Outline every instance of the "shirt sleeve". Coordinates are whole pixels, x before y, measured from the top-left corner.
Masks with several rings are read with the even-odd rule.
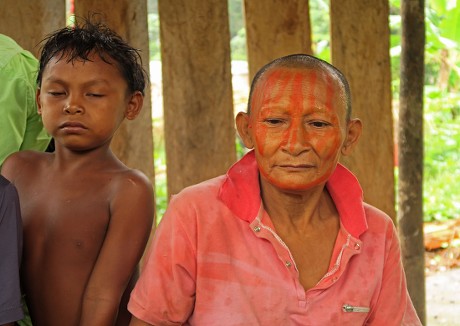
[[[186,209],[180,209],[181,203],[173,198],[155,233],[142,269],[140,277],[132,293],[128,306],[128,310],[139,319],[152,324],[171,325],[180,325],[185,323],[192,313],[195,300],[196,272],[196,243],[194,239],[196,234],[195,211],[190,206]]]
[[[38,67],[38,62],[31,54],[25,53],[19,53],[14,56],[10,62],[0,70],[0,106],[1,110],[0,127],[0,166],[8,155],[14,152],[27,149],[38,150],[45,150],[50,141],[50,137],[45,130],[41,118],[37,112],[35,78]]]
[[[23,314],[21,302],[21,297],[19,275],[19,270],[22,247],[22,227],[17,193],[13,185],[4,183],[5,179],[0,176],[0,271],[0,324],[12,322],[19,320],[23,318]]]
[[[370,317],[367,323],[368,325],[409,326],[422,325],[417,315],[407,289],[406,278],[402,263],[400,245],[395,227],[392,223],[392,227],[388,228],[386,237],[387,241],[386,246],[386,259],[385,259],[381,289],[378,299]]]

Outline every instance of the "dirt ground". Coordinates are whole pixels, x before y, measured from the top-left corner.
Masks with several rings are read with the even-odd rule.
[[[435,225],[427,225],[425,229],[425,246],[426,250],[425,255],[426,289],[427,326],[436,326],[440,325],[447,326],[460,326],[460,227],[459,220]]]
[[[426,299],[427,321],[427,326],[435,326],[439,325],[448,326],[460,325],[460,269],[459,267],[428,273],[426,277]]]

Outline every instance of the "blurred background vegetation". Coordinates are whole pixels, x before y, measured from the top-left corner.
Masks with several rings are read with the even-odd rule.
[[[428,222],[460,218],[460,67],[460,4],[458,0],[425,0],[426,10],[425,82],[424,113],[424,220]],[[329,13],[329,0],[310,0],[313,49],[315,55],[330,62]],[[400,0],[390,0],[390,15],[391,47],[390,51],[391,61],[394,117],[398,118],[398,111],[401,34]],[[154,153],[156,176],[156,198],[158,220],[160,220],[167,205],[164,141],[162,126],[161,114],[153,117],[155,149]],[[246,40],[243,9],[243,0],[228,0],[231,44],[231,57],[233,62],[246,61]],[[150,58],[153,63],[161,60],[159,30],[159,20],[157,0],[148,0],[149,12],[148,19],[150,43]],[[243,150],[237,140],[237,150],[241,154]],[[395,173],[397,181],[397,167],[395,167]],[[158,107],[159,103],[152,104]]]

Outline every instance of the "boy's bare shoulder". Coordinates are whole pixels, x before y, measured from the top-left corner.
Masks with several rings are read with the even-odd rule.
[[[149,195],[153,193],[153,188],[152,183],[146,175],[142,172],[138,170],[125,167],[117,172],[113,172],[112,185],[114,185],[114,189],[117,193],[121,193],[125,196],[132,197],[137,196],[141,193],[148,193]]]
[[[15,176],[19,174],[26,173],[29,171],[37,170],[43,163],[47,161],[52,154],[48,153],[29,150],[22,151],[16,152],[8,156],[1,167],[1,174],[11,181]]]
[[[19,151],[11,154],[5,159],[4,164],[6,164],[10,161],[11,161],[17,164],[25,164],[35,162],[36,164],[37,160],[42,160],[44,159],[50,155],[53,155],[50,153],[31,150],[22,150],[24,151]]]

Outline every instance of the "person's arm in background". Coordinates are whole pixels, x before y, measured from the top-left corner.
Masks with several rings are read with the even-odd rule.
[[[19,273],[22,247],[22,226],[19,208],[19,199],[15,187],[6,179],[0,175],[0,276],[0,325],[14,325],[14,322],[23,318],[23,314],[21,300]]]
[[[37,112],[37,107],[35,98],[36,94],[36,84],[35,80],[38,69],[38,60],[29,52],[21,49],[12,39],[0,34],[0,166],[7,156],[16,151],[29,149],[41,151],[45,150],[50,142],[50,138],[45,131],[40,117]]]

